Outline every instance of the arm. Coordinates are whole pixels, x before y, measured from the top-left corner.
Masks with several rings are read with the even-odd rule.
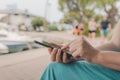
[[[109,42],[101,45],[95,48],[101,51],[119,51],[119,50],[115,44],[111,41],[109,41]]]
[[[120,20],[117,25],[116,24],[114,31],[113,29],[113,34],[111,40],[109,42],[104,44],[97,47],[95,47],[99,50],[108,51],[120,51],[120,33],[119,35],[120,29]]]
[[[100,51],[97,56],[98,57],[94,58],[94,61],[93,59],[92,63],[99,64],[112,69],[119,70],[120,72],[120,52],[108,51]]]
[[[88,27],[89,28],[91,24],[91,23],[89,20]]]
[[[108,25],[108,30],[111,30],[112,28],[112,26],[110,22]]]
[[[112,41],[114,45],[115,44],[120,51],[120,33],[119,35],[120,29],[120,20],[117,25],[116,25],[114,30],[113,31],[113,35],[111,39],[111,43]]]
[[[91,46],[93,45],[89,44],[89,42],[85,40],[86,39],[82,37],[80,38],[79,38],[75,40],[71,43],[67,45],[69,47],[69,51],[72,52],[72,56],[75,58],[80,58],[85,60],[91,63],[95,64],[99,64],[103,66],[117,70],[119,70],[120,72],[120,52],[111,51],[107,50],[108,51],[99,50]],[[107,49],[111,49],[108,47],[102,46],[106,48]],[[76,44],[77,43],[79,44]],[[74,45],[75,44],[77,45]]]
[[[119,22],[116,26],[114,30],[112,38],[109,42],[98,47],[96,48],[101,51],[98,52],[98,56],[97,54],[96,58],[93,58],[93,62],[91,63],[94,63],[102,65],[107,67],[110,68],[118,70],[120,70],[120,52],[114,52],[116,51],[120,51],[120,36],[119,32],[120,28],[120,20]]]

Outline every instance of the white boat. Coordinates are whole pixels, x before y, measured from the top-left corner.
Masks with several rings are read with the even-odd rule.
[[[1,43],[0,44],[0,54],[4,54],[9,52],[9,50],[7,46]]]
[[[3,44],[7,46],[9,50],[9,53],[13,53],[22,51],[27,50],[29,49],[26,43],[22,42],[15,42],[7,41],[9,42],[6,41],[4,42],[0,42]]]
[[[3,29],[4,30],[0,30],[0,39],[1,43],[3,41],[10,41],[14,42],[12,41],[17,42],[23,42],[29,45],[28,46],[31,50],[31,48],[35,48],[40,47],[40,46],[34,43],[35,38],[30,37],[25,35],[20,35],[19,33],[13,32],[9,32]]]
[[[34,39],[28,36],[19,34],[18,32],[12,31],[15,29],[12,30],[8,29],[8,27],[6,27],[6,25],[1,26],[0,24],[0,42],[7,46],[9,48],[9,52],[15,52],[24,50],[29,49],[41,47],[39,45],[34,43]],[[8,26],[10,27],[12,26]]]

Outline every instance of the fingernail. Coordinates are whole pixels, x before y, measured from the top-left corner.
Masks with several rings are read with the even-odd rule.
[[[59,55],[61,53],[61,49],[58,49]]]
[[[54,50],[57,50],[57,48],[54,48]]]
[[[63,56],[66,56],[66,53],[64,53]]]

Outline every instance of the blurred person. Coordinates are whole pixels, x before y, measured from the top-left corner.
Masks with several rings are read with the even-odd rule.
[[[96,36],[96,31],[97,25],[94,18],[93,18],[89,21],[88,25],[89,29],[89,38],[95,38]]]
[[[78,26],[80,30],[80,35],[82,36],[84,32],[84,22],[80,22],[78,25]]]
[[[76,25],[73,31],[73,34],[76,35],[80,35],[80,31],[78,25]]]
[[[106,35],[107,36],[109,30],[110,32],[111,28],[111,24],[109,20],[108,20],[106,16],[104,16],[102,17],[101,26],[101,38],[104,39],[105,39]]]
[[[47,66],[45,70],[41,76],[40,80],[119,80],[120,78],[120,34],[118,34],[120,29],[120,20],[114,31],[111,40],[107,43],[105,43],[100,46],[96,47],[94,47],[90,44],[89,43],[85,38],[81,37],[72,41],[65,45],[60,46],[62,45],[53,44],[61,47],[61,49],[54,48],[54,49],[49,48],[49,54],[50,52],[52,62]],[[66,53],[63,54],[63,56],[61,56],[61,50],[63,50],[64,49],[69,49],[73,57],[73,59],[77,59],[79,61],[73,61],[68,59]],[[79,59],[85,59],[80,61]]]

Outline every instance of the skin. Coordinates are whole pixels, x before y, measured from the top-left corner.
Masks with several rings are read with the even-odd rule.
[[[53,61],[67,63],[71,62],[72,61],[67,59],[67,54],[66,56],[65,52],[61,61],[60,55],[61,57],[61,50],[66,49],[70,49],[68,50],[72,52],[72,55],[74,59],[79,59],[77,58],[81,59],[81,58],[91,63],[95,64],[99,64],[106,67],[114,69],[120,71],[120,51],[119,53],[120,47],[120,36],[119,32],[120,28],[120,20],[114,31],[112,38],[109,42],[95,48],[87,42],[87,40],[83,37],[81,37],[72,41],[73,42],[69,42],[68,44],[62,46],[60,45],[58,45],[62,47],[60,48],[62,49],[49,49],[49,52],[51,56],[51,60]]]
[[[91,32],[93,33],[89,33],[89,38],[95,38],[96,34],[95,32]],[[95,20],[96,19],[92,18],[89,23],[89,27],[91,24],[96,24]]]
[[[82,22],[80,22],[79,25],[80,26],[84,29],[84,23]],[[80,30],[80,36],[83,36],[84,30]]]

